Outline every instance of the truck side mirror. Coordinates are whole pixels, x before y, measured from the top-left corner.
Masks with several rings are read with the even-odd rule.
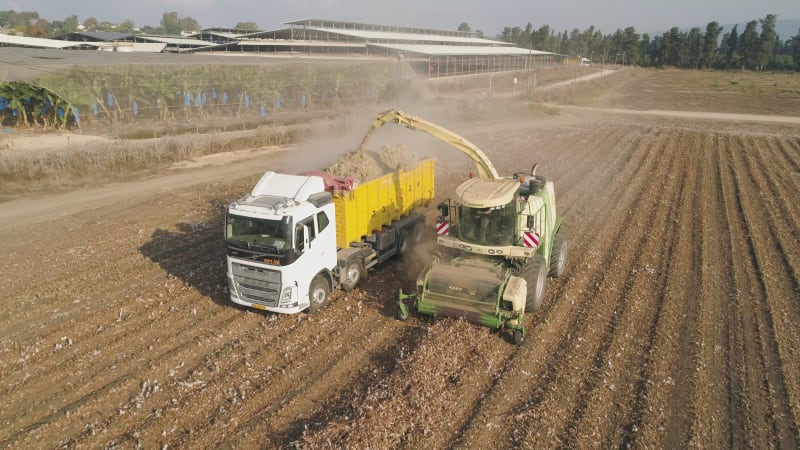
[[[441,213],[442,217],[448,217],[449,213],[449,205],[445,202],[441,202],[437,207],[437,208]]]

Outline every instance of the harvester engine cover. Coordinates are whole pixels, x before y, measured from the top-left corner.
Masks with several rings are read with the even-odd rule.
[[[494,273],[472,267],[462,267],[446,264],[437,264],[432,267],[427,286],[428,293],[456,297],[476,302],[487,303],[493,311],[502,281]]]
[[[490,258],[469,256],[456,258],[451,260],[434,262],[418,283],[420,291],[417,303],[418,311],[425,314],[460,317],[498,329],[510,315],[514,315],[513,311],[517,302],[504,294],[510,281],[521,281],[511,277],[506,267],[501,263]],[[524,298],[525,288],[517,283],[511,283],[516,296]]]

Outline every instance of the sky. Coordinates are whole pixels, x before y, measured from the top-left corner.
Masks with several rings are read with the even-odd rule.
[[[546,2],[538,0],[404,0],[386,1],[364,0],[227,0],[223,2],[210,0],[137,0],[131,3],[114,0],[0,0],[0,10],[35,11],[47,21],[61,20],[75,13],[81,23],[88,18],[118,23],[130,18],[136,27],[158,26],[164,12],[175,11],[182,17],[192,17],[203,27],[233,27],[240,22],[255,22],[263,31],[281,28],[284,22],[311,18],[449,30],[456,30],[464,21],[474,30],[480,30],[489,38],[496,36],[507,26],[525,27],[529,21],[535,29],[546,24],[558,32],[577,28],[582,31],[593,25],[606,35],[633,25],[637,32],[663,32],[674,26],[681,28],[698,26],[704,29],[707,23],[714,20],[722,24],[742,23],[775,13],[780,19],[800,19],[800,0],[551,0]]]

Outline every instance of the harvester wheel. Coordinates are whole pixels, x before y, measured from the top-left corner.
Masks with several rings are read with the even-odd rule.
[[[524,335],[522,331],[518,330],[513,330],[513,341],[515,345],[520,345],[523,343],[524,339]]]
[[[396,319],[401,320],[399,321],[404,321],[408,320],[409,316],[409,313],[407,309],[404,312],[403,308],[398,307],[396,311]]]
[[[330,292],[330,287],[327,280],[321,275],[317,275],[312,280],[309,289],[309,301],[310,299],[309,313],[313,314],[319,312],[326,306]]]
[[[342,288],[346,291],[351,291],[359,284],[364,274],[364,269],[363,264],[359,260],[354,258],[348,261],[344,269],[345,280],[342,283]]]
[[[557,234],[554,239],[551,257],[551,265],[549,273],[550,276],[556,278],[561,276],[565,269],[568,252],[568,242],[566,236],[559,234]]]
[[[541,255],[535,255],[524,271],[523,276],[527,283],[527,293],[525,311],[532,312],[539,309],[543,301],[545,289],[546,272],[546,261]]]

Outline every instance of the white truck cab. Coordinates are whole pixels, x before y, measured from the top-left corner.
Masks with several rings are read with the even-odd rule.
[[[227,273],[231,302],[261,310],[283,313],[295,313],[309,308],[312,281],[324,281],[325,298],[333,287],[332,273],[337,263],[336,228],[334,207],[331,194],[326,192],[322,177],[291,175],[267,172],[247,196],[229,205],[225,228]]]

